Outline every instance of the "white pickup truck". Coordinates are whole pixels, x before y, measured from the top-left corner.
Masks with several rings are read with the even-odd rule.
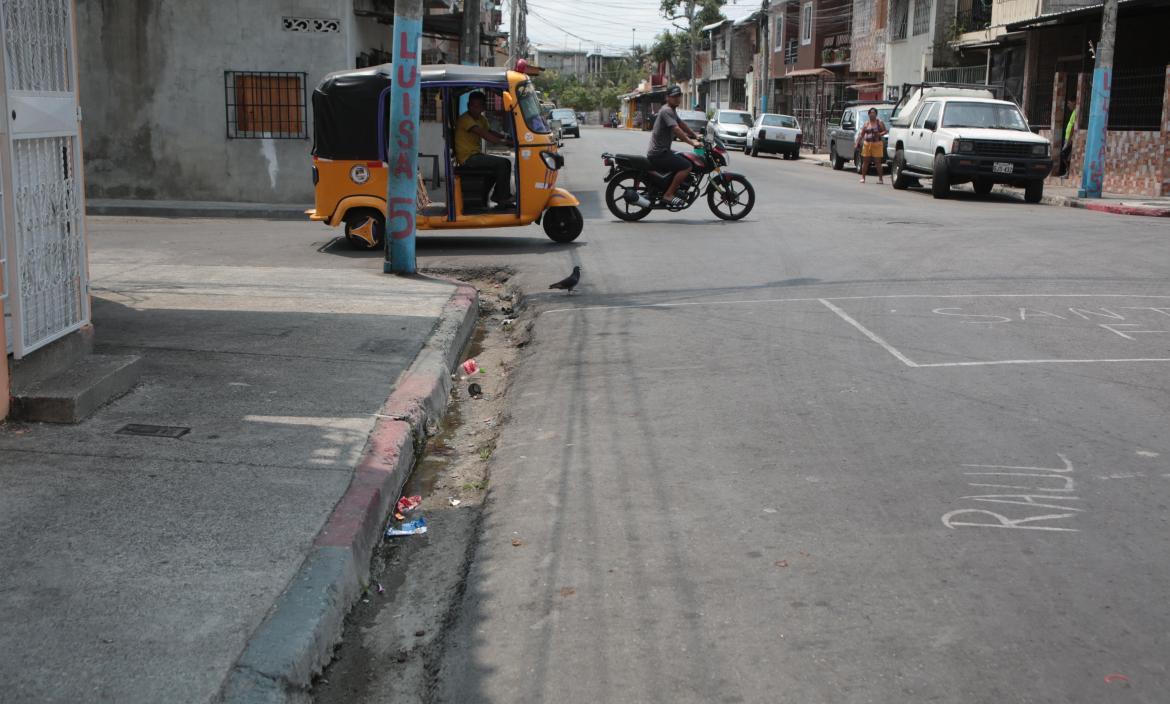
[[[903,189],[922,178],[931,179],[931,191],[935,198],[947,198],[952,185],[971,182],[976,193],[986,195],[996,183],[1023,188],[1025,202],[1036,203],[1042,199],[1044,183],[1052,168],[1051,147],[1048,140],[1031,132],[1024,116],[1015,103],[996,99],[989,89],[924,85],[912,88],[894,110],[887,138],[887,148],[892,157],[892,184],[895,189]]]

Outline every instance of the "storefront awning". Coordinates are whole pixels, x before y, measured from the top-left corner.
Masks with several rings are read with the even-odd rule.
[[[790,78],[822,76],[823,77],[834,77],[835,75],[832,71],[822,68],[815,68],[811,69],[807,69],[795,70],[777,78],[781,80]]]
[[[1010,31],[1015,31],[1071,23],[1085,18],[1097,16],[1102,12],[1103,4],[1097,4],[1088,6],[1048,13],[1023,21],[1008,24],[1006,28]],[[1119,0],[1118,4],[1119,12],[1124,9],[1134,9],[1144,7],[1166,6],[1165,0]]]

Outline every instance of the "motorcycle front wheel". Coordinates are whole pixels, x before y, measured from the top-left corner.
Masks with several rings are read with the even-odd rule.
[[[623,197],[627,189],[632,189],[641,196],[652,202],[653,198],[648,185],[636,172],[624,172],[618,174],[609,182],[605,196],[607,206],[613,215],[622,220],[632,222],[645,218],[651,211],[652,207],[643,207],[635,203],[629,203]]]
[[[721,219],[731,221],[738,220],[748,215],[754,206],[755,197],[753,188],[745,177],[738,175],[723,176],[723,192],[712,183],[707,193],[708,205],[713,214]]]

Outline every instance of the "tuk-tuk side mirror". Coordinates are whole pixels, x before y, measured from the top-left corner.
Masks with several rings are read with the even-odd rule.
[[[503,106],[505,111],[510,112],[515,108],[516,102],[515,96],[510,92],[503,92],[502,94]]]

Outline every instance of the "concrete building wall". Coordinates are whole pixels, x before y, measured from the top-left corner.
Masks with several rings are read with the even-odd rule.
[[[885,0],[853,0],[853,17],[851,33],[851,49],[850,70],[856,73],[883,72],[885,62]]]
[[[293,71],[306,73],[306,101],[325,73],[352,66],[355,48],[350,36],[352,0],[248,0],[205,2],[134,0],[76,0],[87,190],[90,197],[300,203],[311,204],[314,190],[310,178],[311,110],[307,105],[308,139],[228,139],[224,71]],[[293,32],[282,29],[283,16],[339,19],[341,32]]]
[[[923,81],[924,69],[932,67],[932,53],[937,31],[943,31],[943,23],[940,18],[938,1],[931,2],[927,10],[931,15],[929,28],[921,34],[914,34],[913,29],[915,24],[916,2],[909,0],[906,37],[902,39],[888,39],[885,49],[885,82],[887,89],[887,98],[892,87],[900,90],[903,83],[914,83]],[[896,0],[892,0],[887,29],[892,30],[896,14],[893,8]],[[954,3],[950,2],[945,5],[950,8],[950,17],[954,17]]]

